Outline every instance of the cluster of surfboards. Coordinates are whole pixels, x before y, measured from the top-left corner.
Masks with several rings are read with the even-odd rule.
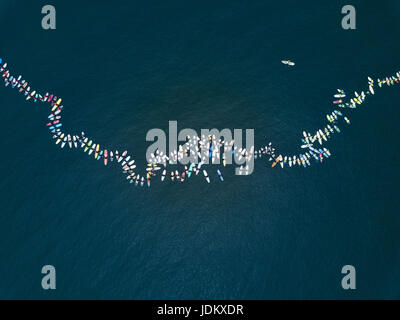
[[[378,86],[381,87],[384,85],[391,86],[395,84],[400,82],[400,72],[398,72],[397,71],[396,76],[386,77],[386,79],[382,80],[378,79],[377,82],[378,82]]]
[[[62,132],[61,114],[63,110],[62,99],[52,94],[47,93],[43,95],[29,86],[28,82],[23,79],[21,75],[17,77],[12,76],[7,68],[7,64],[0,57],[0,72],[6,87],[16,88],[25,95],[27,101],[48,103],[50,107],[50,114],[47,121],[46,126],[52,134],[55,143],[63,148],[68,145],[70,149],[80,149],[89,155],[93,155],[96,160],[103,160],[106,166],[110,161],[120,164],[123,172],[130,183],[143,186],[146,180],[149,187],[151,180],[161,169],[161,165],[166,167],[169,159],[179,159],[190,154],[190,148],[179,147],[178,152],[174,152],[167,156],[157,152],[146,169],[146,174],[142,176],[135,173],[135,160],[125,151],[120,155],[118,150],[113,151],[103,148],[97,143],[87,137],[84,132],[79,135]],[[324,158],[328,158],[332,155],[329,150],[322,146],[333,134],[342,132],[337,125],[341,118],[349,125],[350,121],[341,111],[335,110],[326,116],[329,123],[322,129],[318,129],[314,134],[303,132],[301,148],[307,150],[299,155],[289,156],[277,155],[271,143],[255,151],[253,146],[250,150],[234,147],[234,140],[228,145],[221,139],[217,140],[214,136],[208,137],[208,142],[206,137],[192,139],[192,143],[196,146],[198,151],[205,151],[209,152],[199,152],[209,158],[213,164],[219,158],[219,151],[220,147],[226,147],[241,158],[252,159],[260,159],[267,155],[268,161],[272,163],[272,167],[279,165],[283,168],[286,164],[290,167],[297,165],[306,167],[311,165],[310,161],[313,157],[317,162],[322,162]],[[334,104],[341,108],[355,108],[363,103],[368,95],[375,95],[375,81],[368,76],[368,90],[360,94],[356,93],[345,103],[346,93],[341,89],[333,96],[340,100],[335,100]],[[183,182],[194,174],[198,175],[201,171],[206,181],[210,184],[210,178],[207,172],[202,166],[206,161],[202,158],[197,165],[191,164],[189,168],[185,167],[181,175],[177,170],[169,172],[171,181],[179,181]],[[385,85],[390,86],[400,83],[400,71],[395,76],[387,77],[383,80],[376,80],[380,88]],[[161,175],[161,181],[165,181],[168,171],[164,169]],[[224,181],[222,173],[218,168],[217,173],[220,181]],[[283,60],[282,63],[292,66],[296,65],[289,60]],[[246,173],[250,168],[241,166],[239,171]],[[222,164],[226,167],[225,153],[222,153]],[[319,143],[321,147],[314,147],[314,143]]]
[[[105,165],[106,165],[115,158],[121,165],[124,172],[130,177],[134,174],[133,169],[137,167],[134,164],[134,160],[130,160],[126,150],[120,157],[118,151],[109,151],[100,147],[101,146],[85,136],[84,132],[79,135],[68,134],[62,131],[61,114],[63,110],[62,99],[57,97],[56,95],[47,93],[43,95],[30,87],[27,81],[22,79],[22,76],[15,77],[11,75],[7,67],[7,63],[2,64],[4,59],[0,58],[0,70],[6,86],[19,89],[19,93],[24,93],[27,101],[30,100],[34,102],[50,103],[50,113],[46,126],[53,135],[52,137],[54,140],[56,145],[60,145],[62,149],[67,145],[71,148],[81,148],[84,152],[94,156],[94,159],[99,160],[103,159]]]
[[[302,167],[310,166],[309,159],[313,158],[318,162],[322,162],[324,158],[328,158],[332,155],[329,150],[325,148],[321,148],[313,147],[314,143],[318,143],[322,146],[334,133],[340,133],[341,129],[339,128],[338,123],[342,118],[347,125],[351,123],[348,117],[344,116],[342,112],[338,110],[334,110],[331,114],[327,114],[326,117],[329,123],[322,129],[318,129],[314,135],[303,131],[303,135],[301,148],[307,149],[307,152],[294,156],[284,156],[280,155],[277,157],[274,152],[270,152],[271,157],[269,159],[272,163],[272,167],[275,167],[279,163],[282,168],[287,164],[291,167],[296,164],[304,166]],[[350,108],[354,109],[363,104],[367,96],[376,94],[374,87],[375,81],[370,77],[368,77],[368,89],[366,92],[362,91],[359,95],[356,91],[353,97],[351,97],[347,103],[342,100],[347,97],[345,91],[341,89],[337,89],[337,93],[334,94],[334,98],[341,99],[333,101],[333,104],[337,105],[342,108]],[[390,86],[400,82],[400,72],[397,72],[395,76],[388,77],[384,80],[377,80],[379,87],[385,85]]]
[[[201,171],[207,183],[211,183],[208,173],[205,169],[202,169],[203,161],[201,161],[197,164],[191,163],[189,167],[184,166],[184,171],[180,174],[178,170],[172,170],[169,175],[168,174],[166,169],[163,170],[161,176],[161,181],[164,182],[167,176],[169,176],[171,181],[174,182],[176,181],[185,182],[185,179],[189,179],[193,175],[198,175]],[[159,163],[149,163],[147,170],[147,183],[150,187],[150,180],[152,176],[156,176],[156,171],[162,170]],[[224,181],[224,179],[221,171],[218,168],[217,174],[221,181]],[[137,185],[139,181],[135,184]]]
[[[197,175],[202,171],[204,177],[207,182],[210,183],[210,178],[207,171],[201,168],[205,163],[209,163],[213,164],[217,162],[220,163],[222,157],[222,166],[226,166],[225,150],[233,154],[238,154],[239,161],[243,158],[249,159],[249,158],[254,156],[254,147],[247,151],[246,149],[235,146],[233,140],[228,143],[221,138],[218,138],[214,135],[207,136],[202,135],[202,137],[194,136],[186,136],[187,141],[184,145],[180,145],[177,151],[172,151],[168,156],[157,150],[151,157],[148,167],[147,180],[149,180],[149,175],[157,176],[152,168],[155,168],[157,172],[161,167],[159,166],[167,166],[168,161],[172,160],[176,162],[191,156],[199,157],[199,161],[197,164],[191,163],[189,167],[185,166],[183,172],[181,173],[177,170],[173,170],[168,174],[167,170],[162,171],[161,181],[165,181],[166,177],[169,176],[171,181],[178,181],[182,182],[191,177],[192,174]],[[217,170],[217,175],[222,182],[224,180],[222,173],[220,169]],[[243,175],[248,168],[249,167],[244,168],[242,166],[239,170],[243,170]],[[224,152],[220,155],[221,148],[224,148]]]

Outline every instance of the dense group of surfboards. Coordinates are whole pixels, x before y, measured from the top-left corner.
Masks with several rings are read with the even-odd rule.
[[[272,167],[274,167],[279,163],[283,169],[286,164],[290,167],[297,165],[306,167],[311,165],[310,161],[313,157],[316,162],[322,162],[324,158],[329,158],[331,155],[330,151],[326,148],[321,146],[336,133],[341,133],[341,129],[339,127],[339,123],[341,119],[348,125],[351,123],[347,116],[344,116],[344,110],[335,110],[330,114],[325,115],[328,122],[324,128],[316,130],[313,134],[303,131],[302,143],[301,148],[307,151],[298,155],[288,156],[284,156],[282,155],[276,156],[274,151],[271,153],[266,152],[263,149],[255,153],[255,158],[265,153],[270,155],[269,159],[272,163]],[[368,77],[368,89],[366,92],[362,91],[359,95],[356,91],[353,97],[346,102],[343,99],[347,97],[345,91],[341,89],[337,89],[337,93],[334,94],[334,99],[333,104],[342,109],[349,108],[354,109],[363,104],[367,96],[375,94],[375,81],[370,77]],[[385,85],[390,86],[400,83],[400,72],[397,72],[395,76],[387,77],[382,80],[378,79],[377,82],[379,88]],[[319,146],[313,146],[316,142]]]
[[[150,187],[152,179],[161,171],[161,181],[169,180],[182,182],[201,172],[206,181],[210,184],[210,178],[204,166],[208,164],[221,164],[226,167],[225,152],[236,156],[238,160],[245,159],[247,163],[253,159],[261,159],[266,157],[274,168],[279,164],[282,168],[286,166],[292,167],[297,165],[305,167],[310,166],[312,158],[317,162],[322,162],[324,158],[328,158],[332,155],[329,150],[322,145],[336,133],[340,133],[339,123],[341,119],[349,126],[350,120],[339,110],[335,110],[330,114],[325,115],[328,122],[324,128],[316,130],[313,134],[303,131],[302,143],[301,148],[305,152],[295,155],[278,155],[271,142],[256,151],[253,147],[248,150],[235,146],[234,141],[226,142],[222,139],[214,136],[188,137],[186,143],[168,155],[162,153],[157,150],[151,157],[146,169],[145,174],[141,175],[135,172],[136,166],[135,161],[127,151],[121,152],[117,150],[113,151],[102,147],[87,137],[83,131],[79,135],[62,132],[61,114],[63,110],[62,99],[53,94],[47,93],[43,95],[31,88],[28,82],[20,76],[14,77],[7,68],[7,64],[0,57],[0,72],[6,85],[16,89],[29,101],[47,103],[50,107],[50,113],[46,124],[57,146],[80,149],[97,160],[102,160],[105,166],[112,162],[120,164],[128,182],[138,185]],[[339,108],[355,108],[364,103],[368,95],[375,95],[375,80],[368,77],[368,90],[359,94],[355,92],[353,97],[345,102],[346,94],[344,90],[338,89],[334,96],[333,104]],[[167,166],[171,161],[176,162],[194,155],[199,158],[197,162],[184,167],[182,171],[174,170],[167,172]],[[395,75],[376,82],[379,87],[390,86],[400,83],[400,71]],[[246,176],[249,172],[249,167],[240,166],[239,173]],[[224,181],[221,170],[217,169],[216,176],[218,180]],[[220,159],[220,148],[225,149]],[[288,65],[294,66],[294,62]],[[319,146],[314,146],[317,142]]]

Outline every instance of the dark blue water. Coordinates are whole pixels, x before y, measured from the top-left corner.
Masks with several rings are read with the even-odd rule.
[[[107,168],[78,151],[61,150],[53,144],[45,126],[47,111],[44,105],[28,103],[14,90],[0,88],[1,131],[0,298],[47,299],[60,298],[207,299],[305,299],[400,298],[400,224],[398,186],[400,176],[399,109],[400,87],[382,88],[361,107],[346,113],[353,123],[328,144],[333,158],[311,168],[273,169],[263,161],[257,161],[254,174],[249,177],[234,177],[232,167],[223,171],[227,181],[218,184],[215,172],[209,171],[214,183],[208,185],[200,178],[174,185],[155,183],[149,191],[128,185],[117,165]],[[47,1],[3,1],[0,5],[1,29],[0,56],[7,61],[14,75],[22,74],[40,92],[51,91],[63,97],[65,108],[63,122],[66,130],[78,133],[83,130],[103,145],[130,150],[141,167],[145,160],[146,132],[153,128],[167,129],[169,120],[177,120],[179,128],[254,128],[258,147],[272,140],[281,153],[297,153],[302,130],[312,131],[325,126],[325,114],[332,112],[331,97],[338,87],[350,92],[366,90],[367,76],[375,78],[392,75],[399,70],[400,3],[396,1],[351,1],[357,10],[357,30],[345,31],[341,27],[343,1],[293,1],[201,1],[51,1],[57,10],[57,31],[41,30],[41,8]],[[41,267],[46,264],[55,265],[57,272],[57,290],[49,292],[41,289]],[[357,272],[357,290],[349,292],[341,289],[341,268],[347,264],[355,265]],[[279,62],[286,57],[297,63],[295,68],[288,68]]]

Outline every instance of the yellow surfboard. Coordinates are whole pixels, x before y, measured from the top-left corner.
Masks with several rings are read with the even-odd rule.
[[[52,112],[58,108],[62,100],[61,98],[60,98],[53,107],[51,111],[52,111]]]
[[[59,144],[61,142],[64,137],[64,132],[56,142],[56,144]]]
[[[99,147],[99,143],[96,147],[96,151],[94,157],[96,160],[98,158],[100,146]]]

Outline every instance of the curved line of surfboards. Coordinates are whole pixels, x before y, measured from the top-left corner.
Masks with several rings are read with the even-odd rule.
[[[81,147],[85,153],[94,154],[94,158],[98,160],[103,159],[105,166],[111,161],[121,164],[123,172],[127,175],[127,179],[131,183],[139,184],[143,186],[145,182],[144,177],[134,172],[136,167],[134,159],[125,151],[120,155],[118,151],[113,152],[106,149],[102,148],[87,137],[83,132],[80,136],[62,132],[61,114],[63,110],[62,99],[52,94],[47,93],[43,96],[35,90],[31,89],[28,83],[20,76],[16,78],[12,76],[7,68],[7,64],[0,57],[0,72],[5,82],[5,86],[10,86],[18,89],[20,93],[23,93],[27,101],[49,103],[51,111],[46,125],[53,135],[52,137],[57,145],[61,145],[62,149],[66,145],[77,148]],[[259,159],[266,155],[274,168],[278,163],[282,168],[286,165],[290,167],[297,165],[305,167],[310,166],[310,161],[312,157],[318,162],[322,162],[324,158],[328,158],[332,155],[329,150],[322,147],[323,143],[335,132],[339,133],[341,132],[337,124],[341,116],[350,125],[350,121],[340,110],[336,110],[326,116],[329,123],[324,129],[319,129],[312,135],[304,131],[302,140],[303,144],[301,147],[307,150],[302,154],[291,157],[279,155],[275,156],[275,150],[270,143],[258,150],[234,149],[231,153],[240,152],[239,157],[254,157],[254,159]],[[355,95],[346,102],[342,100],[346,96],[343,90],[339,89],[335,96],[340,99],[333,102],[340,108],[355,108],[360,105],[365,101],[367,95],[375,95],[374,86],[376,82],[380,88],[384,85],[389,86],[400,83],[400,72],[396,72],[396,76],[387,77],[382,80],[375,81],[368,77],[368,91],[359,93],[355,92]],[[193,173],[198,174],[201,168],[202,161],[197,166],[192,164],[188,170],[185,166],[185,171],[180,176],[178,171],[171,171],[171,180],[184,181],[186,175],[188,179]],[[156,176],[155,171],[161,168],[157,166],[162,162],[155,162],[148,165],[146,176],[147,184],[150,188],[151,177]],[[203,168],[203,174],[207,182],[211,183],[208,174]],[[221,171],[218,168],[217,173],[221,181],[224,181]],[[164,181],[166,177],[166,170],[164,170],[160,181]],[[242,166],[240,168],[242,174],[246,174],[247,169]],[[312,146],[316,142],[320,144],[320,148]],[[163,164],[166,168],[165,158],[170,159],[164,156]],[[225,162],[223,159],[223,164],[225,167]],[[159,155],[156,159],[160,159]]]

